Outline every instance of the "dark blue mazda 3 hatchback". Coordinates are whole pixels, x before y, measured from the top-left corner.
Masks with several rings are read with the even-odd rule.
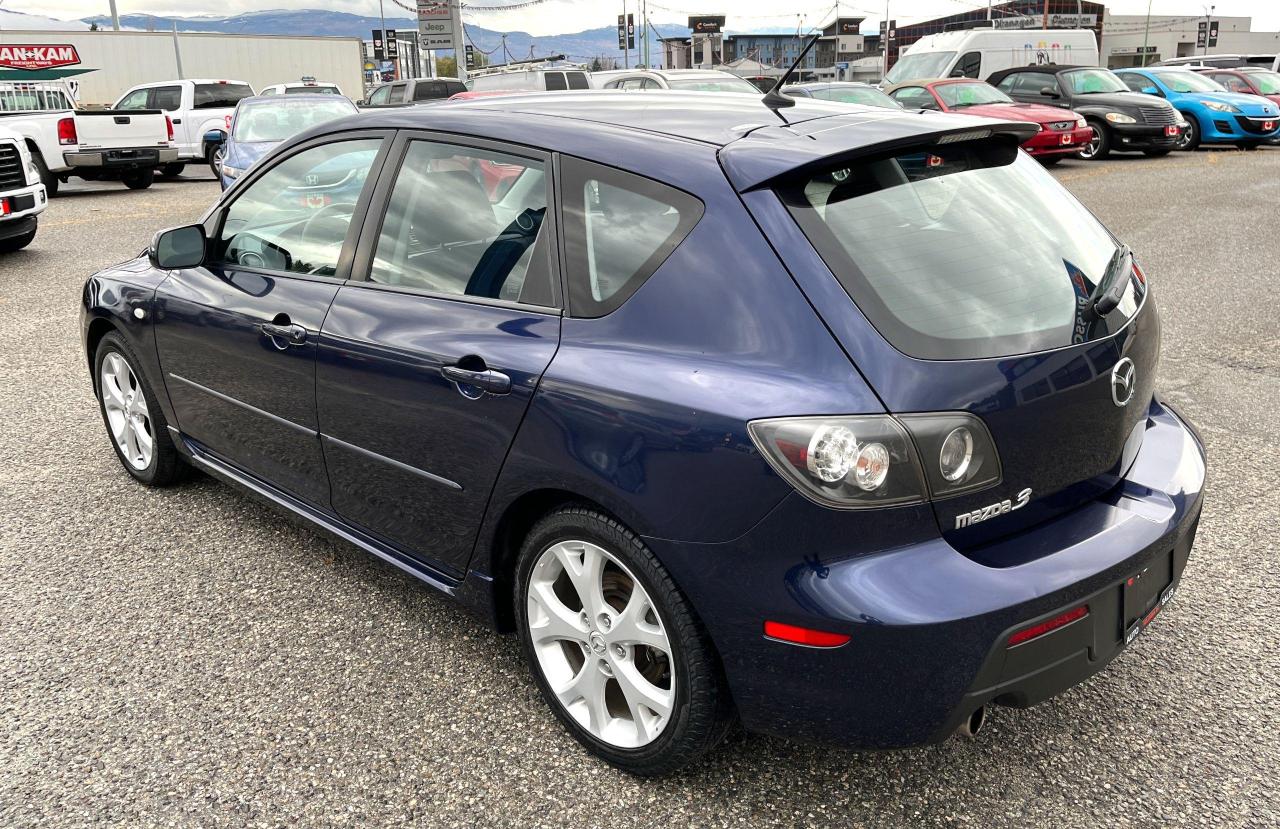
[[[111,443],[128,473],[145,485],[168,485],[192,466],[232,483],[413,574],[522,640],[536,684],[563,725],[597,756],[638,774],[668,772],[711,749],[735,720],[749,730],[852,747],[905,747],[978,731],[988,704],[1028,707],[1085,680],[1128,646],[1169,602],[1186,566],[1201,507],[1206,461],[1195,431],[1154,393],[1161,330],[1151,286],[1135,256],[1019,147],[1028,125],[801,101],[775,112],[748,95],[595,93],[516,96],[352,116],[299,136],[243,176],[198,224],[162,231],[142,257],[92,275],[83,292],[83,343]]]

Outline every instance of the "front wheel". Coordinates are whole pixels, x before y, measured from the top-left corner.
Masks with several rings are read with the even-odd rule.
[[[1187,151],[1194,151],[1201,145],[1201,137],[1200,130],[1197,119],[1194,115],[1187,115],[1187,124],[1182,131],[1179,141],[1178,148]]]
[[[688,604],[660,563],[636,536],[613,519],[588,508],[568,506],[536,523],[523,545],[518,563],[516,607],[519,631],[530,667],[544,699],[570,733],[593,753],[613,765],[639,775],[662,775],[692,762],[714,747],[722,738],[731,720],[728,698],[713,649]]]
[[[1096,123],[1090,123],[1092,134],[1090,139],[1078,152],[1078,157],[1085,160],[1096,160],[1105,158],[1109,155],[1111,142],[1108,130],[1104,127]]]
[[[34,223],[29,232],[19,235],[0,240],[0,253],[9,253],[18,251],[28,246],[35,238],[37,231],[37,227]]]
[[[147,168],[133,171],[123,175],[122,180],[126,187],[135,190],[141,190],[149,188],[152,184],[154,180],[155,173],[154,169]]]
[[[139,361],[125,340],[114,332],[106,335],[99,344],[94,360],[96,385],[103,421],[120,463],[131,476],[145,485],[160,487],[173,483],[182,477],[186,467],[168,433],[165,418],[153,391],[138,367]]]

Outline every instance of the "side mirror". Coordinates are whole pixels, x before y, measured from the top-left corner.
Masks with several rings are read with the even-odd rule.
[[[1040,95],[1052,98],[1059,98],[1060,96],[1054,87],[1046,86],[1041,88]]]
[[[196,224],[159,231],[155,236],[149,251],[149,258],[153,267],[162,270],[171,270],[196,267],[204,262],[206,250],[206,239],[203,225]]]
[[[948,77],[953,78],[961,78],[966,77],[964,70],[957,68],[952,70]]]
[[[1140,90],[1143,94],[1152,95],[1159,95],[1160,93],[1157,87],[1153,86],[1146,86]]]

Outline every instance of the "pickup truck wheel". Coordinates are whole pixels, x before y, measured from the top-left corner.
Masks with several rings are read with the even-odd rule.
[[[123,183],[130,189],[137,190],[141,190],[149,188],[152,184],[154,180],[155,172],[152,168],[133,171],[125,174],[122,178]]]
[[[160,173],[163,178],[168,179],[172,179],[182,174],[185,165],[176,162],[167,164],[160,168]]]
[[[32,227],[28,233],[18,236],[0,240],[0,253],[10,253],[15,252],[24,248],[32,242],[36,235],[37,228],[34,223]]]
[[[45,164],[41,155],[37,152],[33,152],[32,157],[40,178],[46,189],[48,197],[51,198],[57,195],[60,183],[58,178],[51,173]]]

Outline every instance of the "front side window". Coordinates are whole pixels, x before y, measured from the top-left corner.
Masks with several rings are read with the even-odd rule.
[[[1001,103],[1012,103],[1011,99],[1001,91],[985,83],[978,82],[974,83],[952,83],[938,84],[933,88],[936,94],[949,109],[958,109],[970,106]]]
[[[668,87],[673,90],[715,92],[728,92],[752,94],[757,96],[761,93],[754,85],[740,78],[727,77],[703,78],[677,78],[668,80]]]
[[[1162,84],[1176,93],[1213,92],[1219,92],[1226,91],[1222,85],[1207,76],[1189,71],[1179,71],[1177,72],[1161,72],[1156,75]]]
[[[551,239],[546,221],[547,193],[544,165],[539,161],[494,151],[430,141],[412,141],[398,174],[388,204],[369,277],[371,282],[450,295],[479,297],[538,305],[554,305],[549,262]]]
[[[980,77],[981,53],[975,51],[964,54],[960,59],[951,74],[952,78],[958,76],[972,78],[976,79]]]
[[[281,99],[268,102],[243,104],[234,121],[233,136],[237,142],[279,142],[325,122],[356,113],[356,107],[344,98],[336,98],[331,101],[307,101]]]
[[[216,243],[214,261],[244,267],[322,276],[334,276],[355,208],[382,143],[380,139],[356,139],[320,145],[287,157],[256,179],[229,206]]]
[[[247,84],[225,83],[213,83],[211,84],[196,84],[194,88],[194,109],[205,109],[232,108],[242,99],[253,96],[253,91]]]
[[[1097,339],[1115,332],[1135,313],[1146,287],[1137,274],[1131,275],[1118,309],[1098,320],[1083,310],[1105,276],[1120,272],[1110,265],[1119,248],[1107,230],[1058,182],[1008,138],[953,143],[879,157],[797,178],[777,191],[799,225],[851,297],[886,339],[902,352],[919,359],[976,359],[1030,353]]]
[[[384,86],[376,89],[370,94],[369,101],[369,105],[382,105],[387,103],[389,98],[390,90],[390,86]]]
[[[693,196],[658,182],[580,159],[565,159],[562,168],[564,174],[563,203],[570,311],[577,317],[600,317],[616,309],[639,288],[690,232],[703,213],[702,203]]]
[[[895,91],[892,97],[906,109],[939,109],[938,105],[932,94],[926,89],[922,87],[905,87]]]
[[[1280,94],[1280,73],[1267,71],[1269,72],[1249,72],[1249,78],[1258,86],[1258,93],[1265,95],[1275,95]]]
[[[1119,73],[1118,75],[1131,91],[1140,92],[1145,88],[1154,88],[1155,84],[1143,76],[1131,73]]]

